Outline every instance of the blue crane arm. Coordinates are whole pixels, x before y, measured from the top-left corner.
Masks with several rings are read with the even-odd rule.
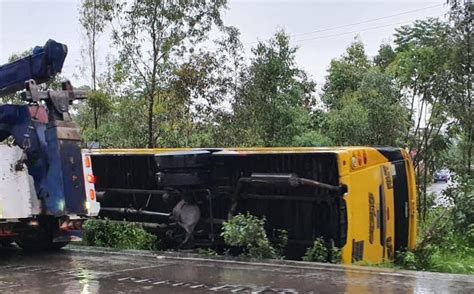
[[[32,79],[38,84],[40,84],[52,80],[57,74],[61,72],[67,53],[67,46],[49,39],[43,47],[39,46],[35,47],[32,54],[7,64],[0,66],[0,97],[25,89],[25,82]]]

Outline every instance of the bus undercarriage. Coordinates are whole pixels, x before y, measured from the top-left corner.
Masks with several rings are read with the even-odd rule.
[[[234,215],[247,212],[266,219],[266,230],[270,240],[277,238],[279,230],[286,230],[288,234],[288,243],[284,255],[289,258],[300,258],[308,247],[312,245],[314,239],[320,237],[338,247],[342,247],[346,243],[347,227],[347,217],[345,201],[343,197],[346,187],[339,185],[337,154],[331,153],[244,154],[230,151],[216,149],[150,154],[97,154],[92,156],[93,173],[97,179],[96,185],[97,197],[101,204],[101,217],[138,222],[150,230],[159,234],[168,246],[219,246],[224,244],[220,236],[222,223]]]

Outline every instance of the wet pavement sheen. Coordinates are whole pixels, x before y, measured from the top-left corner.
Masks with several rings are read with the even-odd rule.
[[[224,260],[213,260],[197,257],[187,257],[165,256],[142,252],[120,252],[88,248],[72,247],[56,252],[40,253],[28,253],[15,248],[0,248],[0,293],[172,293],[351,293],[474,293],[474,276],[386,270],[376,268],[328,265],[292,262],[275,264]]]

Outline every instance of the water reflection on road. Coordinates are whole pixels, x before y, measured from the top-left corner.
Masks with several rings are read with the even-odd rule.
[[[401,272],[364,267],[354,267],[288,262],[283,264],[249,263],[234,261],[220,261],[191,257],[158,256],[150,253],[126,253],[109,252],[93,249],[68,249],[53,253],[34,254],[26,253],[15,248],[0,249],[0,293],[176,293],[203,293],[218,292],[229,293],[233,292],[252,293],[296,292],[323,293],[369,293],[373,292],[388,293],[474,293],[474,281],[470,276],[407,272]]]

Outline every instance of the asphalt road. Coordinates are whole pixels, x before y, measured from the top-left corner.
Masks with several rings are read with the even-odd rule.
[[[149,293],[293,293],[297,292],[314,293],[474,293],[474,276],[387,270],[370,267],[363,267],[291,262],[271,263],[255,262],[251,263],[232,260],[214,260],[193,256],[182,257],[165,255],[158,255],[147,252],[119,252],[77,247],[69,248],[56,252],[37,254],[27,253],[13,247],[0,250],[0,293]]]
[[[437,182],[439,183],[434,183],[429,186],[427,190],[429,194],[430,193],[433,193],[440,196],[444,189],[448,187],[448,183],[442,182]]]
[[[447,206],[449,205],[448,201],[444,198],[442,196],[443,190],[447,188],[450,185],[452,185],[452,182],[444,183],[446,182],[439,182],[437,183],[433,183],[427,188],[427,192],[431,194],[435,194],[435,203],[438,205],[443,206]]]

